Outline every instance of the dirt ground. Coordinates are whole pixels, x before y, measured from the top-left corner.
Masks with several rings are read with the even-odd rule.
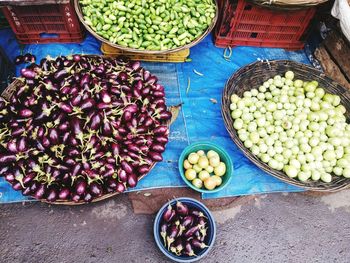
[[[54,206],[38,203],[0,205],[0,262],[4,263],[79,262],[168,262],[156,247],[152,233],[154,215],[134,215],[128,197],[124,195],[94,204],[76,207]],[[311,196],[303,194],[274,194],[257,196],[246,204],[234,206],[228,209],[214,212],[218,229],[214,248],[202,262],[270,262],[345,262],[350,262],[350,189],[339,193],[323,196]]]

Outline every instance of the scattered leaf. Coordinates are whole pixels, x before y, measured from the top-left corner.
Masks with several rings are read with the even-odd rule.
[[[213,98],[210,99],[210,100],[213,104],[217,104],[217,100]]]
[[[232,49],[229,45],[229,47],[225,48],[223,56],[226,61],[231,61],[230,59],[232,55]],[[227,55],[227,51],[228,49],[229,53]]]
[[[188,77],[188,83],[186,91],[186,93],[187,95],[190,89],[190,77]]]
[[[201,73],[194,69],[193,68],[194,73],[200,76],[204,76],[205,75]]]
[[[171,111],[172,116],[170,122],[171,125],[177,118],[179,114],[179,112],[181,108],[182,103],[174,106],[170,106],[169,109],[170,113]]]
[[[144,196],[148,197],[151,196],[151,193],[144,193]]]

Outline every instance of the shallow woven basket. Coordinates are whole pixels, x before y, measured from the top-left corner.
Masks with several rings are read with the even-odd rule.
[[[245,155],[249,159],[260,168],[271,175],[289,184],[307,189],[307,190],[329,192],[339,191],[350,186],[350,179],[333,175],[333,179],[331,183],[325,183],[321,181],[314,181],[310,180],[303,182],[289,177],[282,171],[275,170],[271,168],[257,157],[256,157],[247,149],[239,138],[237,133],[233,126],[234,121],[231,116],[230,107],[230,95],[235,94],[241,96],[246,91],[260,86],[266,80],[278,74],[283,75],[286,71],[291,70],[295,73],[295,78],[303,80],[315,80],[319,82],[319,86],[324,88],[328,93],[340,95],[341,103],[347,110],[345,115],[348,123],[350,119],[350,91],[341,86],[326,76],[321,72],[307,65],[287,60],[273,60],[271,61],[259,61],[248,65],[238,70],[227,82],[223,92],[222,101],[222,114],[226,128],[235,143]]]
[[[1,93],[1,96],[7,100],[9,100],[18,87],[22,82],[20,80],[16,79]],[[70,205],[72,206],[76,205],[89,204],[83,201],[75,202],[72,201],[58,200],[54,202],[49,202],[45,199],[40,199],[39,201],[51,204],[66,205]],[[117,192],[111,192],[113,193],[108,193],[92,200],[92,202],[96,202],[104,200],[117,195],[121,193]],[[166,123],[167,126],[170,132],[170,125],[174,120],[173,118]],[[150,168],[149,172],[153,169],[156,164],[154,161]],[[146,176],[147,174],[144,175],[138,178],[138,182]],[[92,55],[91,55],[90,57],[96,57]]]
[[[164,54],[169,53],[178,52],[185,49],[188,49],[202,41],[213,29],[215,26],[218,16],[219,11],[218,10],[218,4],[216,0],[212,0],[215,1],[216,9],[216,13],[212,23],[202,35],[190,43],[183,46],[172,49],[166,50],[158,50],[160,51],[152,50],[142,50],[123,46],[113,43],[99,35],[88,25],[85,23],[82,11],[79,2],[79,0],[74,0],[74,3],[75,9],[79,19],[86,29],[96,38],[100,40],[100,41],[118,49],[129,52],[143,54]]]
[[[304,0],[249,0],[249,2],[251,2],[257,5],[270,8],[270,9],[283,10],[298,10],[311,7],[327,2],[329,0],[308,0],[310,1]]]

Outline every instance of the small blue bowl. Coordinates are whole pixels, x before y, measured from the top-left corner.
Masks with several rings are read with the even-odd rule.
[[[157,245],[164,255],[170,259],[176,262],[194,262],[199,260],[206,256],[210,250],[213,246],[216,236],[216,227],[214,217],[206,206],[200,202],[191,198],[187,198],[183,197],[185,198],[180,198],[174,199],[164,205],[159,211],[156,216],[154,223],[154,237]],[[160,228],[162,220],[163,215],[167,209],[168,205],[174,206],[178,200],[179,201],[184,204],[185,204],[190,208],[195,208],[203,213],[208,220],[207,236],[204,242],[208,247],[200,251],[197,256],[178,256],[167,250],[168,249],[164,246],[163,239],[160,234],[161,230]]]
[[[181,154],[178,162],[178,166],[179,172],[182,178],[187,185],[194,190],[203,193],[212,193],[217,192],[221,190],[227,186],[230,182],[232,178],[233,172],[233,164],[231,159],[228,153],[220,146],[214,143],[210,142],[203,141],[201,142],[192,143],[183,150]],[[183,166],[184,160],[188,158],[189,154],[193,152],[197,152],[199,150],[203,150],[206,152],[210,150],[214,150],[219,154],[221,161],[226,164],[226,173],[222,177],[222,184],[212,190],[208,190],[204,188],[198,188],[193,185],[185,176],[185,170]]]

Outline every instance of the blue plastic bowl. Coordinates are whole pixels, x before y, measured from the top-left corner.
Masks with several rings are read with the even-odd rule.
[[[190,198],[184,198],[180,198],[174,199],[164,205],[158,212],[154,222],[154,237],[157,245],[164,255],[170,259],[176,262],[193,262],[201,259],[207,255],[210,250],[213,246],[216,236],[216,227],[214,218],[209,210],[205,205],[198,201],[194,199]],[[160,234],[161,230],[160,231],[160,226],[162,221],[162,217],[166,210],[169,204],[173,206],[175,205],[177,201],[179,201],[186,205],[190,208],[195,208],[202,212],[208,219],[208,223],[207,236],[204,242],[208,247],[200,251],[197,256],[178,256],[172,253],[164,246],[163,239]]]
[[[231,180],[233,172],[233,164],[231,159],[228,153],[221,147],[216,144],[209,142],[197,142],[191,144],[184,149],[180,156],[178,164],[178,168],[181,176],[185,183],[190,187],[196,191],[203,193],[212,193],[217,192],[221,190],[228,185]],[[208,190],[203,187],[199,189],[193,185],[190,181],[186,179],[185,174],[185,170],[183,166],[184,160],[188,157],[190,153],[199,151],[197,150],[203,150],[206,152],[210,150],[216,151],[220,155],[220,160],[226,164],[226,173],[222,177],[222,184],[218,187],[217,187],[212,190]]]

